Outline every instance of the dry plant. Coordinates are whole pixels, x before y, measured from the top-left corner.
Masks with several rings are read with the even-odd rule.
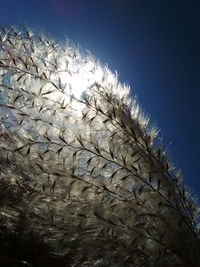
[[[168,157],[156,138],[157,130],[149,126],[148,119],[142,114],[136,101],[129,96],[129,87],[118,82],[117,74],[111,73],[107,66],[102,66],[89,53],[85,55],[72,44],[58,44],[42,35],[35,36],[29,28],[21,32],[14,28],[6,29],[1,27],[0,36],[0,124],[0,265],[7,266],[127,266],[180,266],[195,267],[200,266],[200,241],[198,220],[199,210],[196,201],[186,189],[180,174],[171,164]]]

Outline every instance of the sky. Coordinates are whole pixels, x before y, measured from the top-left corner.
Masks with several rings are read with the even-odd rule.
[[[138,101],[143,111],[150,116],[150,121],[160,129],[159,134],[163,141],[164,147],[169,151],[173,164],[182,170],[183,179],[200,199],[200,177],[199,173],[200,157],[200,113],[199,109],[200,95],[200,2],[195,0],[108,0],[0,0],[0,24],[8,27],[13,25],[22,28],[25,24],[34,29],[41,31],[48,36],[52,37],[59,41],[71,40],[84,51],[88,50],[98,59],[113,71],[117,70],[120,82],[129,84],[131,88],[131,94],[138,97]]]

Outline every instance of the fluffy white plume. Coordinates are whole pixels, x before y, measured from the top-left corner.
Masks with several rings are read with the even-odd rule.
[[[180,182],[180,174],[171,165],[161,146],[155,144],[156,130],[148,125],[148,120],[139,110],[138,104],[129,95],[129,87],[120,83],[117,76],[110,71],[107,66],[103,66],[90,55],[83,55],[75,46],[57,44],[43,36],[34,36],[29,29],[22,33],[13,28],[7,30],[2,28],[0,35],[0,117],[1,121],[0,136],[1,140],[0,145],[0,263],[29,265],[34,266],[176,266],[200,266],[200,242],[198,224],[199,211],[195,201],[186,190],[184,184]]]

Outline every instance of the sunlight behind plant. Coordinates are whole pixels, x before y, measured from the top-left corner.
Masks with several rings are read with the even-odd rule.
[[[13,28],[9,30],[2,28],[0,35],[0,168],[0,251],[7,259],[14,258],[34,266],[45,266],[47,258],[56,262],[54,266],[136,266],[168,266],[181,264],[185,266],[200,266],[199,210],[195,200],[188,192],[181,180],[180,172],[173,167],[161,144],[155,141],[158,131],[149,124],[149,120],[140,110],[136,100],[131,98],[129,86],[119,82],[117,73],[112,73],[107,66],[103,66],[90,55],[83,55],[76,47],[59,45],[43,36],[35,36],[28,30],[23,34]]]

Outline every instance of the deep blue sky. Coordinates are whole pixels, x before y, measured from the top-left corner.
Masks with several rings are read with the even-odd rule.
[[[41,30],[46,34],[63,41],[67,37],[84,49],[90,50],[95,57],[100,59],[102,63],[107,63],[110,68],[118,71],[120,81],[128,83],[131,87],[132,94],[137,96],[144,111],[151,116],[151,121],[158,126],[165,146],[170,152],[172,160],[182,171],[184,179],[194,192],[200,196],[200,177],[199,173],[200,157],[200,113],[199,109],[200,95],[200,2],[193,0],[187,1],[179,0],[82,0],[1,0],[0,15],[0,23],[5,26],[14,25],[22,27],[25,23],[31,27]]]

